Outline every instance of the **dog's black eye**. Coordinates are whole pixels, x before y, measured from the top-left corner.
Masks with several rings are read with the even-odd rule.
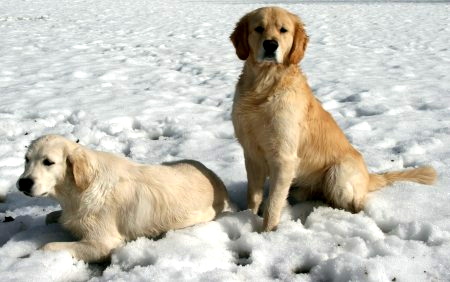
[[[264,28],[261,26],[259,26],[255,28],[255,31],[259,33],[263,33],[264,32]]]
[[[54,162],[48,159],[44,159],[43,164],[46,166],[50,166],[54,164]]]
[[[28,163],[29,162],[29,158],[27,157],[25,157],[25,163]]]
[[[286,33],[287,31],[283,26],[280,30],[281,33]]]

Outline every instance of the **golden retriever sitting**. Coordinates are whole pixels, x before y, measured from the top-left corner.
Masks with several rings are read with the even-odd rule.
[[[240,59],[245,60],[244,68],[237,84],[232,113],[232,119],[236,135],[243,148],[248,181],[248,207],[256,214],[263,198],[263,187],[266,177],[269,177],[270,185],[269,199],[264,214],[263,230],[267,231],[274,230],[279,222],[280,214],[287,198],[291,185],[300,188],[293,196],[301,200],[319,196],[335,207],[357,212],[363,208],[366,194],[395,181],[406,180],[427,184],[432,184],[436,177],[436,171],[430,167],[423,167],[400,172],[392,172],[381,174],[369,174],[361,154],[351,145],[330,114],[326,112],[315,98],[298,64],[304,55],[308,40],[302,23],[297,16],[283,9],[275,7],[264,7],[248,13],[238,23],[230,38]]]
[[[81,240],[77,242],[52,242],[43,246],[42,250],[67,250],[76,258],[87,262],[100,261],[108,258],[112,250],[127,241],[142,236],[153,237],[172,229],[177,229],[212,220],[221,212],[229,209],[230,205],[226,189],[223,183],[213,172],[197,161],[187,160],[159,165],[142,165],[112,154],[91,150],[60,136],[48,135],[33,141],[26,154],[25,170],[16,184],[18,189],[29,196],[49,196],[58,200],[62,208],[61,217],[56,212],[49,214],[47,220],[51,221],[59,217],[59,222]]]

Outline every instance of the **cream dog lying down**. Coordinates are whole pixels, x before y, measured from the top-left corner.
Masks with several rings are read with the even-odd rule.
[[[52,242],[43,246],[42,250],[67,250],[76,258],[87,262],[100,261],[108,258],[112,250],[127,241],[142,236],[153,237],[172,229],[177,229],[212,220],[220,213],[231,209],[226,189],[222,182],[214,173],[199,162],[191,160],[186,160],[160,165],[142,165],[112,154],[91,150],[57,135],[47,135],[32,142],[26,154],[25,170],[17,182],[18,189],[29,196],[49,196],[58,200],[62,208],[61,216],[56,212],[47,215],[47,221],[57,220],[80,240],[76,242]]]

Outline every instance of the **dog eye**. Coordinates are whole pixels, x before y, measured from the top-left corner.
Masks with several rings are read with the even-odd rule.
[[[48,159],[44,159],[43,164],[46,166],[50,166],[54,164],[54,162],[53,162]]]
[[[280,30],[281,33],[286,33],[287,31],[283,26]]]
[[[264,32],[264,28],[261,26],[259,26],[255,28],[255,31],[258,33],[263,33]]]
[[[29,162],[29,158],[27,157],[25,157],[25,163],[28,163]]]

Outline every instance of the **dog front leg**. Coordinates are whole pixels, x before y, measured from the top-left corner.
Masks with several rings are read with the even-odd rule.
[[[270,184],[270,189],[268,203],[265,210],[264,217],[263,227],[263,231],[271,231],[276,229],[280,219],[282,210],[286,202],[291,184],[295,174],[295,160],[285,159],[281,161],[276,161],[270,164],[269,163],[270,174],[269,178]]]
[[[122,241],[117,239],[113,240],[109,239],[103,239],[102,237],[102,241],[89,241],[67,242],[54,242],[44,245],[41,249],[45,251],[68,251],[74,258],[88,262],[100,262],[109,259],[112,250],[121,245]]]
[[[256,215],[263,199],[264,187],[264,183],[267,176],[264,160],[262,159],[257,161],[257,160],[252,159],[247,155],[245,155],[245,163],[247,174],[248,183],[247,196],[247,200],[248,208]]]

